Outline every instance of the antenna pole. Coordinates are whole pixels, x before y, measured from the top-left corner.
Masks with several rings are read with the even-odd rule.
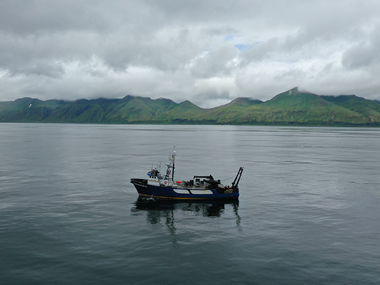
[[[172,172],[172,180],[174,184],[174,177],[175,163],[175,154],[173,151],[172,156],[172,169],[173,167]]]

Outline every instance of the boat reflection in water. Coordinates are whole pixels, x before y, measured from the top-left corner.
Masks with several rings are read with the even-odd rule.
[[[238,211],[239,204],[238,200],[230,201],[216,201],[212,200],[208,201],[191,201],[161,200],[148,199],[139,197],[134,204],[134,206],[131,210],[131,212],[137,215],[146,212],[147,216],[147,221],[152,224],[156,224],[161,222],[164,218],[166,225],[171,233],[174,234],[176,229],[175,226],[175,215],[177,214],[182,216],[183,212],[193,212],[195,216],[211,217],[209,218],[217,217],[221,217],[225,210],[225,205],[231,205],[236,219],[236,226],[240,229],[240,218]]]

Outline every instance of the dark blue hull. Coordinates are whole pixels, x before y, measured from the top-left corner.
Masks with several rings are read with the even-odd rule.
[[[202,189],[190,188],[186,189],[171,187],[165,187],[150,185],[147,184],[146,179],[131,179],[131,183],[135,186],[138,193],[141,197],[160,199],[193,200],[229,200],[238,199],[239,195],[238,189],[234,190],[227,190],[227,191],[219,189]]]

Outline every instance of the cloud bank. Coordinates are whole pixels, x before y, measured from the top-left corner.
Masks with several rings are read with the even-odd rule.
[[[380,2],[376,0],[303,1],[299,0],[282,1],[240,0],[235,1],[219,0],[204,1],[150,0],[115,0],[111,1],[89,0],[68,0],[64,1],[44,0],[14,0],[0,2],[0,102],[25,97],[73,100],[81,98],[119,98],[129,94],[154,98],[165,97],[178,102],[189,100],[202,107],[211,107],[229,102],[237,97],[251,97],[262,100],[266,100],[281,92],[296,86],[314,93],[326,95],[354,94],[370,99],[380,99],[380,44]]]

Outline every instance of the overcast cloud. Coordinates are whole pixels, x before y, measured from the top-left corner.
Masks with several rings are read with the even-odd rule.
[[[227,103],[237,97],[251,97],[262,100],[267,100],[280,93],[296,86],[314,93],[326,95],[354,94],[369,99],[380,99],[380,0],[266,0],[196,0],[192,1],[164,0],[67,0],[63,1],[45,0],[0,0],[0,101],[8,101],[23,97],[73,100],[81,98],[120,98],[126,95],[147,96],[153,98],[166,97],[178,102],[189,100],[201,107],[211,107]]]

